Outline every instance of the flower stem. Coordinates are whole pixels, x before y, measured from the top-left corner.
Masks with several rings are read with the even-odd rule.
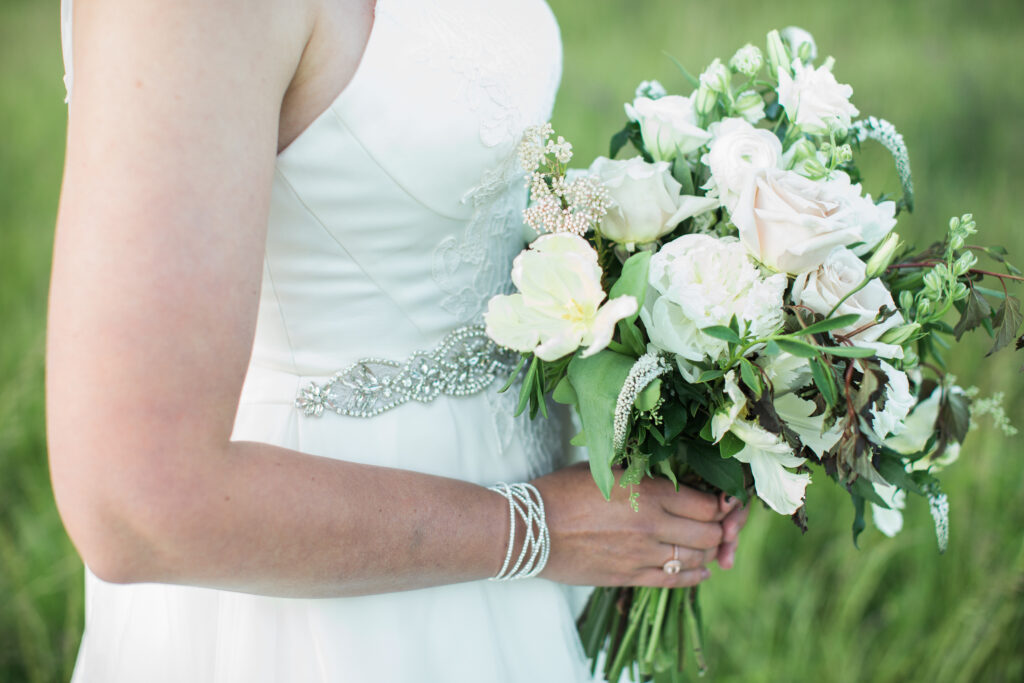
[[[671,589],[666,588],[654,589],[659,592],[659,597],[655,613],[655,617],[647,649],[643,656],[644,660],[650,664],[654,659],[656,648],[661,639],[660,634],[663,624],[668,603],[669,595]]]
[[[871,280],[870,278],[866,278],[856,287],[848,292],[836,303],[825,317],[827,319],[831,317],[845,301],[865,287]]]

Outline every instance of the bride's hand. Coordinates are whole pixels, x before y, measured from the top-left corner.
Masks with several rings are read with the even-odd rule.
[[[542,576],[562,583],[607,586],[623,585],[679,587],[695,585],[709,576],[706,565],[717,558],[723,567],[731,566],[737,535],[747,517],[735,499],[730,501],[683,486],[678,490],[667,480],[646,478],[631,491],[639,493],[637,510],[633,511],[629,500],[630,490],[615,485],[610,500],[606,501],[595,485],[586,463],[559,470],[534,481],[544,500],[551,541],[551,555]],[[663,565],[673,558],[673,545],[678,548],[674,556],[682,562],[683,570],[676,574],[665,573]]]

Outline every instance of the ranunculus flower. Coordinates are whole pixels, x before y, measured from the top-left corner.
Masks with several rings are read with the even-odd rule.
[[[790,76],[789,71],[783,68],[778,69],[778,94],[779,102],[795,125],[805,132],[820,135],[828,134],[828,121],[835,120],[844,128],[849,128],[852,117],[859,113],[858,109],[848,101],[853,92],[851,86],[837,82],[827,63],[815,69],[795,59],[792,64],[794,76]]]
[[[600,157],[594,161],[589,170],[590,175],[596,177],[609,193],[613,203],[599,225],[602,235],[631,249],[637,244],[650,243],[671,232],[682,220],[718,207],[717,199],[679,194],[682,186],[672,177],[669,162],[648,163],[638,156],[628,160],[616,160]]]
[[[794,282],[791,294],[793,302],[825,315],[848,293],[864,281],[867,267],[850,249],[837,247],[817,270],[798,276]],[[832,334],[847,335],[874,320],[882,307],[896,309],[891,294],[879,279],[873,279],[863,288],[845,300],[836,311],[835,315],[858,314],[858,321],[852,325],[834,330]],[[897,313],[884,321],[859,332],[851,338],[857,345],[874,348],[879,355],[885,357],[902,357],[902,349],[898,346],[883,343],[878,340],[886,330],[904,324],[901,314]]]
[[[703,162],[708,165],[711,175],[707,187],[713,196],[718,196],[722,204],[731,212],[744,188],[749,184],[752,175],[757,169],[778,167],[783,152],[781,143],[775,135],[768,130],[756,128],[743,118],[727,118],[710,126],[712,137],[708,153],[704,155]]]
[[[773,168],[761,168],[753,171],[731,212],[732,221],[738,228],[742,242],[760,262],[773,269],[795,275],[815,270],[835,248],[865,241],[863,215],[866,211],[848,184],[812,181],[794,172]]]
[[[622,296],[601,305],[606,296],[600,285],[602,272],[597,259],[597,254],[585,239],[569,233],[557,233],[541,236],[514,260],[511,278],[520,293],[492,297],[484,317],[488,336],[498,344],[522,352],[532,352],[542,360],[551,361],[563,357],[583,345],[589,346],[582,355],[589,356],[606,347],[611,340],[616,322],[637,312],[637,300],[631,296]]]
[[[735,373],[731,372],[725,378],[726,397],[732,402],[712,417],[712,431],[716,444],[728,431],[745,443],[743,449],[734,455],[736,459],[749,464],[754,478],[757,495],[776,512],[786,515],[793,514],[803,503],[806,488],[810,481],[810,475],[806,473],[795,473],[786,469],[801,466],[806,460],[794,455],[792,450],[782,437],[766,430],[755,422],[746,420],[746,400],[736,382]]]
[[[625,112],[629,119],[639,123],[644,145],[653,158],[658,161],[670,161],[676,157],[694,152],[706,143],[710,138],[710,134],[699,126],[693,102],[687,97],[671,95],[653,99],[638,96],[632,104],[625,104]]]
[[[640,314],[653,345],[691,362],[719,358],[727,349],[727,342],[704,334],[700,328],[728,324],[733,315],[756,336],[765,336],[779,329],[783,323],[782,298],[787,282],[785,275],[777,274],[765,278],[749,258],[743,246],[734,238],[718,238],[697,234],[687,234],[665,245],[651,258],[648,281],[650,286]]]

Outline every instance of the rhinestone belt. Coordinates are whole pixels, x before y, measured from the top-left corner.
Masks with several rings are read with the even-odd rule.
[[[431,351],[417,351],[403,362],[374,358],[362,359],[340,371],[324,384],[310,383],[301,389],[294,405],[307,416],[320,417],[326,409],[345,416],[365,418],[372,417],[410,401],[429,403],[441,395],[462,396],[478,393],[490,385],[497,376],[510,374],[519,358],[516,354],[498,346],[486,336],[482,324],[457,329],[450,333]]]

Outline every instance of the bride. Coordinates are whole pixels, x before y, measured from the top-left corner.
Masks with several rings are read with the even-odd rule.
[[[48,338],[48,427],[53,483],[62,518],[87,567],[86,628],[74,678],[77,683],[162,682],[581,681],[590,679],[574,629],[579,585],[686,586],[706,579],[708,562],[730,567],[746,513],[735,502],[649,480],[641,486],[639,512],[630,510],[624,489],[604,501],[585,466],[567,465],[560,421],[513,420],[506,395],[499,395],[500,355],[476,326],[488,297],[506,290],[511,259],[523,246],[519,217],[526,195],[514,161],[519,134],[549,117],[561,63],[558,28],[544,0],[294,0],[92,0],[64,4],[70,99],[67,152],[54,255]],[[551,555],[538,578],[494,581],[508,552],[519,553],[527,529],[500,482],[532,482],[531,504],[544,506]],[[681,573],[662,568],[674,556],[683,561]]]

